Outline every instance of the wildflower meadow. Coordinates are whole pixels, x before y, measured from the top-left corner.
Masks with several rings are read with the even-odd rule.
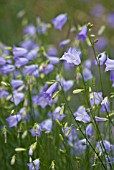
[[[114,11],[107,15],[104,21],[104,25],[97,26],[91,21],[74,24],[71,22],[72,18],[67,12],[61,12],[55,16],[51,16],[51,20],[44,22],[38,15],[32,23],[23,19],[23,27],[21,41],[15,44],[9,45],[4,42],[0,41],[0,170],[74,170],[114,170],[114,66],[113,49],[109,48],[110,39],[104,36],[106,30],[111,29],[112,38],[114,35]],[[104,9],[101,4],[97,4],[91,11],[91,15],[95,18],[101,18],[104,14]],[[24,12],[22,11],[17,15],[23,18]],[[21,26],[21,20],[17,20],[19,21]]]

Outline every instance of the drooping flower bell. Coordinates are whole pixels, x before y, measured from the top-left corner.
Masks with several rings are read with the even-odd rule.
[[[59,119],[57,120],[62,121],[62,119],[66,116],[63,112],[62,115],[60,115],[61,107],[59,106],[57,107],[56,108],[52,114],[52,116],[54,120]]]
[[[13,93],[13,97],[11,99],[12,103],[13,101],[16,106],[21,102],[24,100],[24,94],[21,92],[19,92],[15,90]]]
[[[4,65],[1,69],[0,71],[5,75],[10,73],[13,72],[14,72],[15,68],[15,66],[10,64],[6,64],[8,65]]]
[[[74,115],[76,118],[76,120],[86,123],[90,122],[91,120],[91,119],[87,112],[86,111],[86,110],[84,106],[80,106],[74,114]]]
[[[106,66],[105,71],[113,71],[114,69],[114,60],[107,58],[106,63],[105,62]]]
[[[32,36],[36,33],[36,29],[34,25],[32,24],[27,25],[24,29],[24,34],[27,34]]]
[[[70,43],[70,39],[66,39],[62,41],[58,44],[60,45],[58,46],[63,47]]]
[[[12,84],[13,89],[15,89],[19,87],[23,84],[23,81],[21,80],[16,80],[12,79],[11,82],[11,86]]]
[[[80,60],[81,56],[81,51],[77,50],[78,49],[74,47],[70,47],[72,48],[69,48],[68,52],[64,53],[64,55],[59,59],[61,60],[65,60],[66,62],[71,64],[78,65],[81,63],[81,58]]]
[[[81,40],[83,43],[87,37],[87,26],[85,26],[87,25],[83,26],[81,31],[79,32],[78,36],[78,40]]]
[[[33,97],[33,102],[38,105],[42,107],[43,108],[44,108],[48,105],[52,105],[52,97],[57,88],[58,83],[56,82],[50,86],[47,90],[40,93],[39,94],[38,96]]]
[[[40,160],[38,159],[36,159],[32,162],[26,164],[29,166],[29,170],[39,170],[40,166]]]
[[[100,66],[103,66],[104,62],[106,61],[107,57],[106,53],[104,52],[101,53],[97,56],[97,61],[96,60],[94,62],[95,65],[98,65],[99,64]],[[98,61],[98,62],[97,62]]]
[[[17,125],[21,120],[21,115],[17,114],[18,115],[11,115],[6,119],[8,123],[10,128],[13,127],[17,126]]]
[[[41,135],[41,126],[39,124],[35,124],[33,128],[29,130],[32,136],[34,137],[35,136],[40,137]]]
[[[111,148],[111,145],[109,141],[105,140],[101,141],[98,141],[96,145],[96,149],[97,148],[99,152],[105,152],[106,149],[106,152],[110,152]],[[104,147],[101,146],[104,145]]]
[[[92,123],[90,123],[86,128],[86,135],[91,136],[92,136],[93,132],[93,130]]]
[[[99,105],[103,99],[102,94],[102,92],[92,92],[94,93],[90,93],[90,103],[92,106],[95,105]]]
[[[41,130],[43,130],[47,132],[47,133],[50,132],[51,132],[52,126],[52,120],[50,119],[46,119],[48,120],[43,120],[45,121],[41,122],[40,127],[41,125]]]
[[[57,18],[52,19],[52,24],[53,24],[55,29],[62,30],[63,25],[66,23],[67,19],[67,18],[66,14],[61,14],[56,17]]]
[[[15,47],[15,45],[12,51],[14,56],[14,59],[17,59],[18,57],[22,57],[26,55],[28,51],[27,49],[20,47]]]

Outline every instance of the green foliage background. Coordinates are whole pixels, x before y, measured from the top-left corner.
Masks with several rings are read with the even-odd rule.
[[[21,39],[22,31],[22,17],[20,20],[17,15],[21,10],[25,10],[25,15],[28,20],[29,24],[31,21],[33,24],[37,16],[40,16],[42,20],[46,22],[50,22],[52,18],[53,18],[60,13],[68,13],[69,16],[72,23],[76,25],[77,24],[83,24],[89,22],[87,21],[94,23],[94,26],[97,30],[102,23],[103,25],[106,18],[106,17],[110,12],[114,11],[114,1],[112,0],[106,1],[108,0],[57,0],[59,1],[51,0],[9,0],[11,1],[4,0],[0,0],[0,41],[1,41],[10,45],[18,43]],[[102,4],[105,8],[105,13],[102,19],[93,19],[93,18],[90,14],[90,12],[92,8],[96,3],[98,3]],[[107,34],[107,38],[110,39],[110,40],[109,44],[114,45],[114,39],[113,30],[109,30],[107,29],[105,33]]]

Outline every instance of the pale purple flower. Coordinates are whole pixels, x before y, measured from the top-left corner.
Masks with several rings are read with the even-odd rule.
[[[3,89],[4,90],[0,90],[0,98],[4,97],[5,99],[9,96],[9,92]]]
[[[84,68],[82,74],[83,72],[84,81],[88,81],[88,80],[93,78],[93,76],[90,70],[86,68]]]
[[[24,107],[22,108],[21,108],[17,114],[21,115],[22,120],[25,121],[30,119],[30,116],[27,112],[26,108]]]
[[[0,57],[5,58],[5,57],[10,55],[9,52],[9,50],[4,49],[8,47],[4,44],[0,42],[0,50],[1,54],[0,52]],[[2,60],[1,58],[2,62],[4,61]]]
[[[41,135],[41,126],[39,124],[35,124],[35,126],[31,129],[29,130],[32,136],[34,137],[35,136],[40,137]]]
[[[74,148],[75,146],[75,148],[78,152],[76,153],[81,154],[81,151],[82,153],[85,149],[86,151],[87,145],[87,140],[85,139],[81,139],[80,141],[79,139],[77,143],[76,141]]]
[[[87,37],[87,26],[86,25],[82,27],[82,29],[78,34],[78,40],[82,40],[83,43]]]
[[[59,43],[60,48],[61,47],[63,47],[70,43],[71,40],[70,39],[67,39],[62,41]]]
[[[104,148],[105,147],[106,152],[110,152],[111,148],[111,146],[110,142],[106,141],[108,140],[104,140],[102,141],[98,141],[96,145],[96,150],[97,148],[99,152],[104,152]],[[104,145],[104,147],[102,146]]]
[[[107,23],[110,28],[114,28],[114,12],[111,12],[107,17]]]
[[[35,72],[38,71],[38,65],[32,64],[34,65],[25,66],[23,70],[23,72],[25,76],[28,75],[34,75]],[[39,72],[36,73],[39,75]]]
[[[94,93],[90,93],[90,104],[93,105],[99,105],[103,99],[102,94],[102,92],[92,92]]]
[[[92,120],[91,119],[87,112],[86,111],[85,107],[84,106],[80,106],[74,114],[74,116],[77,118],[74,118],[78,121],[85,122],[83,123],[88,123]]]
[[[40,93],[46,92],[46,91],[48,88],[48,84],[45,84],[41,90]]]
[[[60,58],[60,60],[64,60],[68,63],[76,65],[79,65],[81,62],[81,58],[80,60],[81,56],[81,51],[77,50],[78,49],[74,47],[70,47],[72,48],[69,48],[68,52],[64,53],[65,54],[61,57],[63,58]]]
[[[24,34],[28,34],[33,36],[36,32],[36,29],[34,25],[32,24],[28,25],[24,28]]]
[[[48,24],[46,24],[46,23],[41,21],[40,17],[37,17],[36,19],[37,25],[36,29],[38,33],[43,34],[45,34],[46,33],[48,28]]]
[[[90,70],[91,68],[91,66],[92,64],[90,59],[87,59],[84,63],[84,67],[85,67]]]
[[[68,91],[73,85],[74,84],[73,80],[67,80],[67,82],[64,78],[60,78],[59,76],[56,77],[57,81],[59,81],[60,82],[62,86],[64,91]],[[61,88],[61,87],[60,86],[60,88]]]
[[[54,69],[54,66],[51,64],[44,64],[39,67],[39,71],[42,72],[42,73],[47,75],[48,74]]]
[[[39,71],[37,70],[35,71],[34,71],[32,75],[36,78],[39,76]]]
[[[46,131],[47,132],[51,132],[52,128],[52,120],[50,119],[46,119],[48,120],[44,120],[44,121],[40,123],[41,129],[42,130]]]
[[[67,61],[65,61],[64,64],[65,71],[66,69],[67,71],[74,67],[75,65],[72,63],[67,63]]]
[[[106,66],[105,71],[113,71],[114,69],[114,60],[107,58],[106,63],[105,61]]]
[[[22,57],[26,55],[28,51],[27,49],[20,47],[15,47],[15,45],[12,51],[14,56],[14,59],[17,59],[18,57]]]
[[[52,97],[53,93],[56,91],[58,83],[56,82],[50,86],[47,90],[47,91],[43,93],[45,93],[51,97]]]
[[[44,91],[42,92],[37,96],[33,97],[33,102],[38,105],[42,107],[43,108],[44,108],[48,105],[52,105],[52,96],[53,94],[56,90],[58,84],[56,83],[52,84],[44,93]]]
[[[1,72],[5,75],[10,73],[14,71],[15,69],[14,65],[8,64],[6,65],[5,65],[1,68]]]
[[[62,78],[61,81],[61,83],[65,92],[69,90],[69,88],[70,90],[73,85],[74,84],[73,80],[67,80],[66,82],[66,80]]]
[[[93,128],[92,124],[88,124],[90,125],[87,125],[86,130],[86,135],[91,136],[93,135]]]
[[[25,40],[21,42],[20,46],[28,50],[33,50],[31,49],[39,48],[38,44],[37,44],[31,39],[25,39]]]
[[[97,60],[96,62],[96,60],[95,59],[94,64],[97,65],[97,62],[98,60],[98,64],[101,66],[103,66],[103,65],[107,58],[107,56],[105,52],[100,53],[97,57]]]
[[[26,56],[27,59],[30,60],[34,60],[38,55],[38,49],[36,48],[31,50],[30,50]]]
[[[51,56],[56,56],[58,53],[57,49],[55,47],[51,46],[51,48],[50,46],[47,52],[48,55]]]
[[[68,137],[68,143],[71,147],[72,145],[77,138],[77,133],[75,128],[73,126],[72,128],[70,127],[69,131],[70,129],[70,134],[68,131],[67,134],[69,134]]]
[[[71,146],[75,145],[74,144],[74,142],[77,138],[77,133],[75,128],[70,126],[70,128],[68,125],[67,127],[63,127],[62,130],[62,131],[65,137],[66,136],[68,139],[68,144]]]
[[[28,63],[28,59],[23,57],[24,58],[21,57],[19,58],[17,58],[15,62],[15,66],[18,68],[20,68],[22,66],[26,65]]]
[[[60,121],[64,120],[63,119],[66,115],[64,113],[61,115],[60,116],[61,107],[57,106],[59,107],[55,107],[57,108],[53,111],[52,115],[54,120],[57,119]]]
[[[104,9],[103,5],[98,3],[99,4],[95,4],[95,5],[92,9],[91,14],[96,18],[100,18],[104,13]]]
[[[99,52],[103,51],[106,47],[107,45],[107,39],[104,37],[100,37],[96,39],[98,39],[98,41],[99,42],[95,43],[95,50],[97,50]]]
[[[114,157],[108,156],[108,157],[107,159],[107,155],[105,158],[106,160],[107,166],[108,164],[108,169],[110,169],[109,164],[110,162],[110,164],[114,164]]]
[[[112,82],[112,87],[114,87],[114,70],[112,71],[110,71],[110,79]]]
[[[21,92],[14,91],[13,93],[13,97],[12,97],[11,101],[14,102],[14,103],[16,106],[21,102],[24,100],[24,94]]]
[[[0,65],[2,65],[2,66],[6,64],[6,60],[4,58],[0,57]]]
[[[101,103],[101,107],[102,105],[101,110],[103,112],[110,112],[110,104],[108,98],[109,97],[105,97]]]
[[[37,27],[36,29],[38,33],[43,34],[45,34],[47,30],[48,27],[46,23],[42,22],[42,25]]]
[[[107,118],[103,118],[101,117],[95,116],[95,120],[98,122],[104,122],[108,120]]]
[[[26,164],[29,166],[29,170],[39,170],[40,166],[40,160],[38,159],[36,159],[32,162]]]
[[[6,120],[8,121],[9,127],[13,127],[18,125],[17,124],[21,121],[21,115],[17,115],[19,114],[15,115],[10,115]]]
[[[11,86],[12,84],[13,89],[15,89],[19,87],[23,84],[23,81],[21,80],[16,80],[12,79],[11,82]]]
[[[63,126],[62,131],[64,135],[64,136],[68,137],[70,134],[71,127],[67,126],[68,127],[64,127]]]
[[[55,29],[62,30],[63,25],[66,23],[67,19],[67,15],[65,14],[61,14],[56,17],[57,18],[52,19],[52,24],[53,24]]]
[[[50,62],[50,64],[54,65],[59,63],[59,58],[54,56],[46,56],[47,58]]]

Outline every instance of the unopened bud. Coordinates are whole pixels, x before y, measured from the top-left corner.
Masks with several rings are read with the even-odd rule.
[[[59,135],[60,139],[63,141],[64,141],[63,137],[60,133]]]
[[[14,165],[15,164],[16,156],[17,155],[13,155],[10,163],[12,164],[10,165]]]
[[[29,151],[29,155],[32,156],[35,149],[36,149],[37,143],[36,141],[35,143],[33,143],[30,147]]]
[[[15,148],[15,151],[18,152],[26,151],[26,149],[24,148]]]
[[[59,149],[60,152],[65,153],[66,153],[66,150]]]
[[[87,25],[88,29],[91,29],[93,26],[94,25],[89,22]]]
[[[98,41],[98,39],[96,39],[95,38],[94,43],[97,43]]]
[[[58,119],[55,119],[56,123],[60,126],[62,126],[62,125]]]
[[[27,135],[28,132],[26,131],[28,130],[24,131],[22,135],[22,139],[24,139]]]
[[[96,36],[93,34],[91,34],[90,37],[94,38]]]
[[[68,122],[66,122],[64,126],[65,129],[68,125]]]
[[[32,158],[30,156],[29,160],[30,164],[32,162]]]
[[[62,116],[64,111],[64,105],[62,105],[60,112],[60,116]]]
[[[51,164],[52,170],[55,170],[55,164],[53,160]]]

